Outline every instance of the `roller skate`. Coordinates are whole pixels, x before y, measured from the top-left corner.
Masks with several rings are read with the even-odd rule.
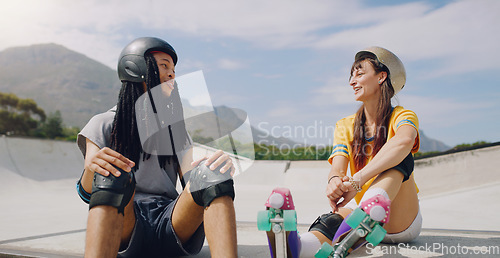
[[[350,228],[346,232],[342,234],[333,242],[333,246],[326,243],[323,244],[314,257],[321,258],[334,257],[336,258],[345,257],[351,252],[361,247],[368,242],[375,246],[377,246],[383,239],[388,232],[381,226],[389,221],[390,207],[390,200],[381,195],[377,195],[365,201],[346,218],[345,221]],[[342,226],[338,229],[341,230]]]
[[[288,257],[296,258],[299,257],[300,249],[299,239],[297,231],[297,217],[292,197],[288,188],[274,188],[265,205],[267,208],[263,211],[259,211],[257,221],[259,231],[266,231],[271,257],[275,258]]]

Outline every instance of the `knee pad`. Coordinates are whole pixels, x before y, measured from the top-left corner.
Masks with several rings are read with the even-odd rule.
[[[331,241],[332,241],[334,236],[338,229],[344,219],[341,215],[335,213],[329,212],[331,213],[324,214],[320,216],[313,222],[308,231],[318,231],[324,235]]]
[[[111,206],[117,208],[119,213],[124,214],[124,209],[131,199],[134,193],[136,181],[135,182],[134,172],[126,172],[120,169],[121,174],[118,178],[111,174],[106,177],[98,173],[94,173],[94,178],[92,188],[92,194],[90,200],[89,209],[96,206],[103,205]]]
[[[410,152],[408,156],[399,164],[393,168],[399,171],[403,174],[404,177],[403,182],[407,181],[412,173],[414,169],[414,161],[412,153]]]
[[[190,184],[190,191],[195,203],[206,208],[208,207],[213,200],[219,197],[226,196],[230,196],[234,200],[235,195],[234,188],[234,183],[232,177],[229,172],[221,173],[220,170],[225,163],[217,168],[213,171],[208,168],[205,164],[204,160],[198,166],[191,171],[189,180]]]

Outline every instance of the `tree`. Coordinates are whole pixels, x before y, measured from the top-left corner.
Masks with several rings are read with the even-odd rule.
[[[50,113],[42,127],[42,131],[47,138],[54,139],[57,137],[61,137],[65,136],[63,126],[63,122],[61,114],[59,110],[58,110],[54,113]]]
[[[37,128],[39,124],[44,122],[46,118],[44,110],[38,107],[36,103],[33,99],[20,99],[15,94],[9,93],[0,93],[0,134],[29,135],[31,131]]]

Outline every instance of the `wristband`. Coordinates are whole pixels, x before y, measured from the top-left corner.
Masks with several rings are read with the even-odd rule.
[[[328,181],[328,185],[332,179],[336,177],[340,177],[335,175],[331,177],[330,177]]]
[[[88,204],[90,202],[91,194],[91,193],[86,192],[82,185],[81,184],[81,180],[85,171],[85,169],[82,173],[82,175],[78,181],[77,182],[76,186],[77,192],[79,196],[84,202]]]

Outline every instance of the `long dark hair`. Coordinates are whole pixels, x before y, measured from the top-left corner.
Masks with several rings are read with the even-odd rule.
[[[361,105],[355,116],[354,126],[353,151],[355,168],[358,171],[366,165],[366,161],[369,156],[375,156],[382,147],[387,141],[388,126],[391,118],[392,110],[391,99],[394,95],[394,90],[390,81],[390,74],[387,67],[373,58],[367,57],[355,61],[351,68],[351,77],[354,71],[362,67],[362,62],[366,60],[371,64],[377,75],[381,72],[386,72],[387,76],[381,86],[381,96],[378,104],[375,123],[376,127],[375,133],[373,137],[373,148],[371,153],[367,153],[366,149],[368,141],[366,137],[365,127],[366,117],[364,110],[364,104]]]
[[[142,154],[142,161],[149,159],[151,155],[144,152],[140,141],[136,118],[135,103],[139,97],[145,93],[144,88],[142,83],[136,83],[124,81],[119,94],[116,112],[113,123],[111,135],[111,148],[115,150],[124,156],[135,162],[136,166],[133,169],[138,169]],[[145,80],[148,90],[160,84],[159,72],[155,57],[150,53],[146,53],[145,58],[147,66],[147,70]],[[168,108],[165,112],[169,112],[176,117],[183,117],[183,109],[179,94],[177,87],[175,87],[169,99],[171,104],[169,107],[157,107],[157,109]],[[176,156],[168,155],[158,155],[160,168],[164,169],[167,163],[176,162],[178,167],[179,163]],[[187,134],[185,131],[185,126],[181,118],[181,127],[184,128],[185,136],[187,140]]]

